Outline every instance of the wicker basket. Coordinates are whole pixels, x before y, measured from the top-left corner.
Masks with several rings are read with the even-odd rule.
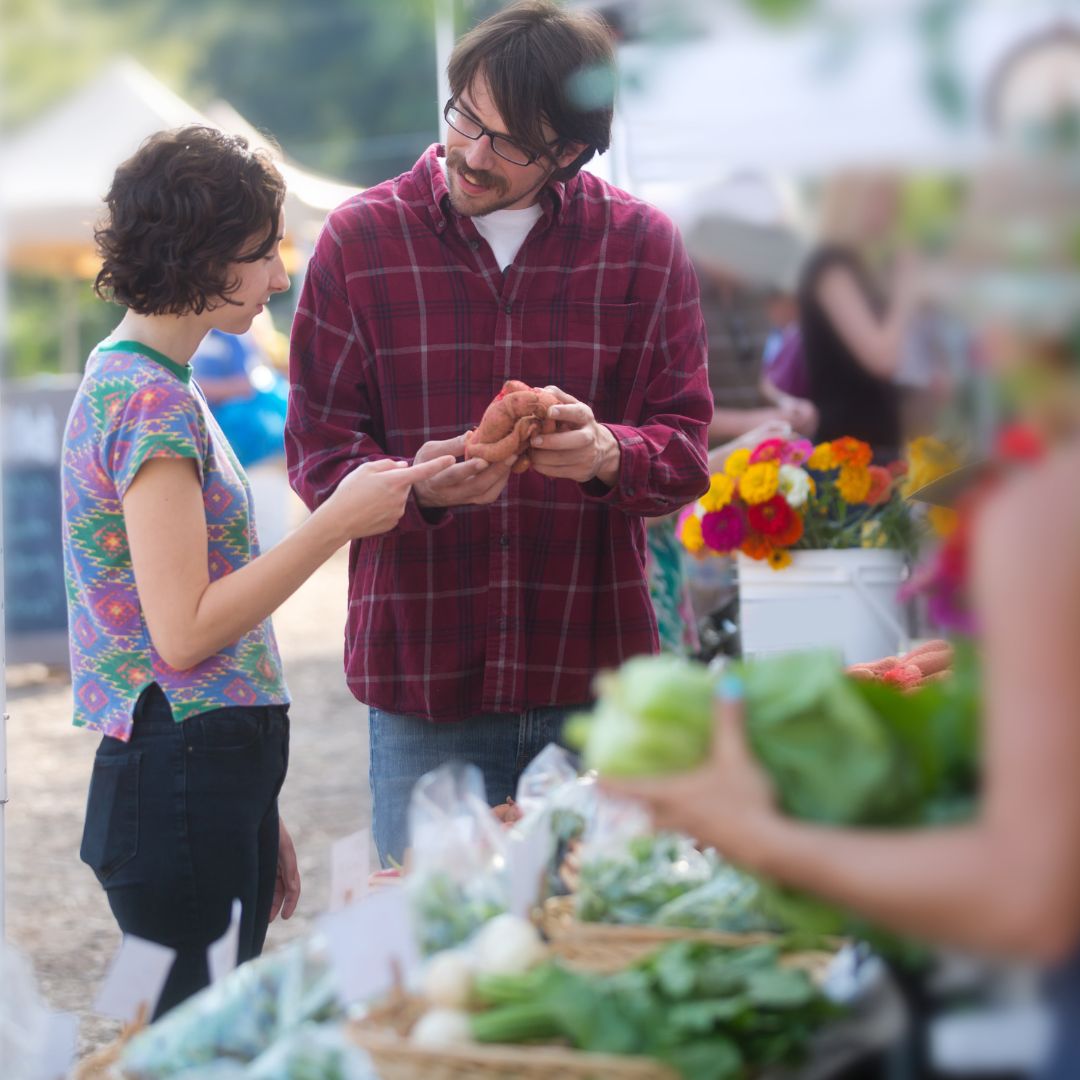
[[[588,1053],[553,1045],[468,1044],[459,1046],[423,1047],[409,1042],[408,1033],[423,1011],[423,1003],[397,994],[390,1002],[349,1027],[350,1037],[369,1054],[381,1080],[550,1080],[554,1077],[564,1080],[678,1080],[678,1075],[662,1064],[647,1058]]]
[[[665,945],[678,940],[689,940],[731,947],[776,943],[779,935],[761,932],[735,933],[649,926],[631,926],[581,922],[575,917],[572,896],[547,899],[539,915],[540,928],[549,940],[552,953],[569,967],[605,974],[622,970]],[[828,951],[806,951],[787,954],[780,959],[785,966],[798,967],[819,981],[834,955]]]

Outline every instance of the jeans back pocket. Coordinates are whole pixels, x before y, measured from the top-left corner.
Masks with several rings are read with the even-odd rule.
[[[87,810],[79,856],[103,882],[134,857],[138,851],[139,828],[139,779],[141,752],[134,751],[118,757],[97,757],[94,763],[87,803]]]

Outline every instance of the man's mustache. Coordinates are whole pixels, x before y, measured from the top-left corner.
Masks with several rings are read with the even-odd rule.
[[[502,177],[486,171],[470,169],[465,163],[464,153],[456,150],[450,153],[447,158],[448,168],[452,169],[463,175],[472,183],[482,186],[492,188],[501,193],[505,190],[506,182]]]

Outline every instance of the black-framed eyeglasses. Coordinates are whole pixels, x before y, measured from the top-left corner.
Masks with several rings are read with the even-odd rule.
[[[444,107],[443,115],[449,126],[468,139],[475,141],[484,136],[488,136],[493,152],[499,157],[515,165],[523,167],[531,165],[542,156],[543,151],[535,152],[527,150],[504,135],[491,132],[472,117],[465,113],[455,103],[455,98],[450,98]],[[552,149],[559,145],[560,140],[555,140],[544,149]]]

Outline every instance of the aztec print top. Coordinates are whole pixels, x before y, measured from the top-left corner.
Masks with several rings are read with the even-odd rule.
[[[150,638],[137,591],[125,529],[122,500],[143,463],[152,458],[192,458],[201,478],[207,526],[209,574],[214,581],[247,564],[259,554],[247,477],[213,417],[187,365],[179,365],[152,349],[132,341],[104,342],[90,356],[66,426],[62,458],[63,534],[75,724],[127,741],[130,737],[134,705],[144,687],[156,681],[167,697],[177,722],[206,711],[233,706],[287,704],[289,699],[272,625],[268,618],[231,645],[186,671],[174,669],[159,656]]]

